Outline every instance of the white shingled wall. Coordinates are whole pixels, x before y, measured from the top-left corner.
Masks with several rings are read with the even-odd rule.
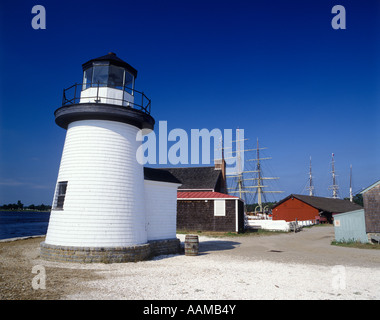
[[[177,201],[177,189],[180,184],[157,181],[145,180],[145,190],[147,226],[147,234],[148,240],[153,240],[172,239],[176,238],[176,223]]]
[[[146,221],[145,212],[143,167],[136,160],[136,151],[141,142],[136,141],[136,134],[139,129],[134,126],[122,123],[102,120],[84,120],[71,123],[68,128],[57,181],[68,181],[63,210],[52,210],[45,242],[53,245],[91,247],[105,247],[128,246],[147,242]]]

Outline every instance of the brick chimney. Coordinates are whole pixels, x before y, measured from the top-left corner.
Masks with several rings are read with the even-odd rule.
[[[215,159],[214,162],[215,170],[221,170],[222,174],[222,181],[221,192],[227,194],[228,194],[227,190],[226,175],[226,163],[222,154],[222,159]]]

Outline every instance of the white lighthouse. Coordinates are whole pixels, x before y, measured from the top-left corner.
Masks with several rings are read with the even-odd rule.
[[[142,260],[151,254],[148,236],[149,223],[146,210],[148,199],[144,184],[144,168],[136,159],[136,153],[142,142],[135,138],[140,129],[153,130],[154,120],[150,114],[150,100],[141,92],[135,90],[135,81],[138,71],[112,53],[103,56],[83,63],[83,83],[74,85],[64,91],[62,106],[55,111],[55,120],[58,125],[67,130],[57,181],[46,239],[41,245],[41,256],[46,259],[86,262],[97,261],[117,262]],[[175,201],[178,181],[160,181],[171,188],[171,202]],[[177,241],[173,235],[168,237]]]

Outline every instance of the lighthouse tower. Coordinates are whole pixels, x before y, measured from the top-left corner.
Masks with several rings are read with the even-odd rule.
[[[112,53],[83,63],[83,83],[74,85],[64,90],[62,106],[55,111],[55,121],[57,125],[67,130],[54,196],[48,229],[45,242],[41,243],[41,256],[48,260],[91,261],[133,261],[145,259],[149,252],[147,233],[144,192],[144,168],[136,159],[136,153],[142,142],[135,138],[140,129],[152,130],[155,122],[150,113],[150,101],[145,94],[134,89],[137,70]]]

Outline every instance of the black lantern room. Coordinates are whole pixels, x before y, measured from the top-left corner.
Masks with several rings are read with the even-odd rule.
[[[124,61],[117,57],[115,53],[110,52],[106,55],[90,60],[82,65],[84,74],[83,75],[83,85],[82,90],[92,87],[103,86],[120,89],[123,89],[132,93],[135,86],[135,80],[137,76],[137,70]]]
[[[153,129],[154,123],[154,119],[150,116],[151,102],[144,93],[135,89],[135,80],[137,76],[137,70],[127,63],[118,57],[112,52],[108,54],[88,61],[82,65],[83,71],[83,83],[76,83],[68,88],[63,90],[62,106],[55,111],[56,123],[63,128],[67,129],[68,125],[74,121],[90,119],[100,119],[128,123],[143,129]]]

